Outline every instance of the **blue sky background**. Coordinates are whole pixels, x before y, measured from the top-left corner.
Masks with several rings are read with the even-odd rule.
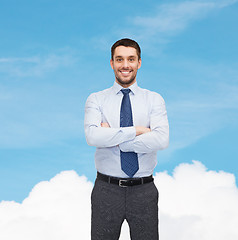
[[[34,185],[43,180],[48,180],[61,171],[75,169],[79,175],[85,175],[93,182],[96,172],[94,165],[94,148],[87,146],[84,136],[83,122],[85,101],[89,94],[109,87],[113,84],[114,76],[109,64],[111,45],[120,38],[129,37],[138,41],[142,49],[142,65],[137,79],[140,86],[160,93],[165,98],[170,125],[170,148],[158,153],[158,163],[155,172],[166,171],[171,173],[178,164],[195,160],[201,161],[208,169],[233,173],[238,178],[238,150],[237,146],[238,122],[238,33],[237,29],[238,17],[238,0],[173,1],[168,0],[158,1],[152,0],[112,1],[40,0],[36,1],[24,0],[20,1],[0,0],[0,155],[0,200],[12,200],[20,202],[28,195]]]

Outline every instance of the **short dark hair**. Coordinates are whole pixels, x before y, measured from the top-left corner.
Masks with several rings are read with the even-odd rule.
[[[135,48],[137,52],[138,58],[139,60],[141,57],[141,50],[139,44],[135,41],[131,39],[127,38],[122,38],[124,39],[121,39],[114,43],[111,48],[111,58],[113,61],[113,58],[116,47],[120,46],[131,47]]]

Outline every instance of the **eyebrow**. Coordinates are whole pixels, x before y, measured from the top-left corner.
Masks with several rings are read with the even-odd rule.
[[[136,58],[136,56],[134,55],[130,55],[132,56],[128,56],[128,58]],[[123,56],[115,56],[115,58],[123,58]]]

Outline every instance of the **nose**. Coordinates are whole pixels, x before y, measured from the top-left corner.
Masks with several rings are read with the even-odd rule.
[[[123,66],[124,68],[128,68],[129,64],[128,60],[124,60],[123,62]]]

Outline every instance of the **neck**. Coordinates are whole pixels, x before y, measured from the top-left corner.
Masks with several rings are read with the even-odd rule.
[[[116,78],[115,80],[118,84],[124,88],[127,88],[134,84],[136,82],[136,78],[134,81],[127,84],[128,83],[123,83],[119,82]]]

